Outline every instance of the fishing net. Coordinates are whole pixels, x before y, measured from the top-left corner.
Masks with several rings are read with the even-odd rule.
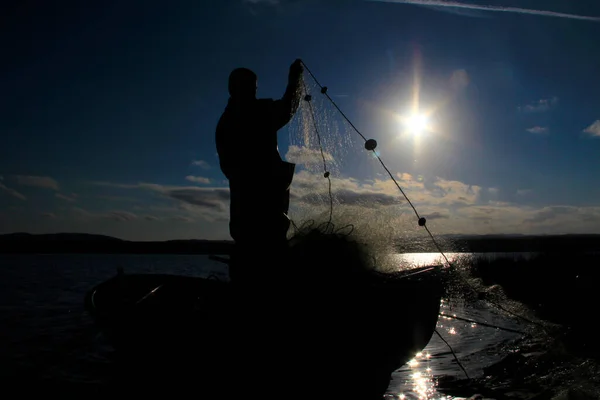
[[[365,150],[364,142],[350,121],[346,119],[325,91],[311,75],[305,74],[300,108],[289,128],[289,146],[286,156],[287,161],[296,163],[296,173],[290,189],[291,194],[289,216],[293,222],[290,237],[315,239],[316,233],[333,235],[347,246],[352,243],[369,255],[365,258],[375,261],[371,264],[382,270],[395,271],[398,267],[388,256],[396,252],[395,247],[403,237],[424,235],[416,232],[414,214],[409,222],[408,206],[399,193],[390,194],[393,182],[385,176],[377,157],[378,153]],[[362,179],[355,178],[357,170]]]
[[[337,105],[335,93],[330,94],[306,66],[302,88],[302,101],[298,112],[289,127],[289,146],[285,159],[296,164],[296,172],[291,187],[290,212],[292,227],[289,236],[293,245],[302,247],[304,252],[322,260],[327,253],[327,264],[353,264],[387,273],[392,273],[420,266],[396,256],[408,247],[412,253],[438,253],[438,257],[429,261],[430,265],[445,269],[446,275],[446,298],[463,306],[493,305],[499,311],[530,322],[535,318],[530,311],[520,303],[509,300],[501,286],[484,282],[477,273],[476,262],[470,255],[458,255],[448,258],[441,248],[460,251],[449,239],[435,236],[429,228],[425,219],[403,189],[402,174],[390,172],[383,160],[379,149],[387,147],[382,138],[380,146],[362,134]],[[324,263],[318,263],[320,269]]]

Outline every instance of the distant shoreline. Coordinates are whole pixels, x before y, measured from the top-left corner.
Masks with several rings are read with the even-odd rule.
[[[14,234],[0,235],[0,254],[230,254],[233,248],[233,241],[219,240],[182,240],[141,242],[135,241],[128,241],[108,236],[87,234],[70,233],[50,234],[31,234],[18,233]]]
[[[39,234],[16,233],[0,235],[0,254],[200,254],[231,254],[234,244],[229,240],[179,240],[144,242],[123,240],[109,236],[73,233]],[[481,253],[506,252],[510,253],[527,252],[589,252],[600,251],[600,235],[564,235],[542,236],[508,235],[485,235],[479,236],[471,235],[469,236],[438,236],[438,241],[444,252],[469,253]],[[396,250],[401,253],[425,253],[438,251],[430,239],[421,238],[404,241],[396,240]]]

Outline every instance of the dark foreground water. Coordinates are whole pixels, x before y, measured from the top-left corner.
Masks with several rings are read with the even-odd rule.
[[[93,286],[113,276],[119,266],[132,273],[168,273],[199,276],[215,275],[224,280],[228,280],[227,267],[204,256],[191,255],[21,255],[0,257],[0,385],[14,384],[26,389],[45,382],[61,383],[61,388],[76,387],[96,391],[112,379],[115,373],[113,350],[94,326],[91,319],[83,310],[83,296]],[[435,334],[427,347],[410,362],[395,372],[388,390],[388,398],[412,399],[466,398],[479,393],[487,398],[544,399],[598,398],[598,368],[595,362],[571,355],[556,347],[556,343],[529,326],[484,303],[474,303],[467,306],[462,302],[451,298],[443,303],[442,310],[448,317],[440,317],[437,330],[446,343]],[[397,256],[399,264],[417,266],[435,261],[435,254]],[[527,331],[529,336],[450,318],[454,316],[514,330]],[[394,341],[394,332],[382,331],[382,340]],[[472,380],[468,381],[452,350]]]

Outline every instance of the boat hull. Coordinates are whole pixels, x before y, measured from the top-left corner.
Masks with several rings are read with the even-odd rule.
[[[135,368],[148,380],[148,370],[158,373],[164,381],[165,371],[183,380],[193,376],[196,383],[201,376],[203,390],[222,393],[225,387],[243,387],[245,392],[263,390],[267,386],[272,394],[276,389],[285,390],[289,398],[290,380],[302,383],[295,392],[307,395],[318,390],[324,397],[329,389],[332,395],[363,399],[380,396],[388,386],[391,373],[409,360],[426,346],[435,329],[444,287],[442,273],[438,268],[426,268],[391,277],[380,277],[349,285],[289,285],[242,287],[214,280],[173,275],[135,274],[121,274],[95,287],[86,295],[85,304],[87,310],[121,356],[136,363]]]

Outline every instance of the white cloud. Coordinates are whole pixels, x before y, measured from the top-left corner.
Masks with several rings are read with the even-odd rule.
[[[190,175],[185,177],[186,180],[192,182],[202,184],[208,184],[210,183],[210,179],[208,178],[197,176],[192,176]]]
[[[210,166],[206,161],[202,160],[194,160],[193,162],[192,160],[192,165],[202,167],[200,168],[209,169],[210,167]]]
[[[570,208],[568,213],[560,214],[560,207],[551,208],[552,212],[545,211],[543,207],[534,207],[521,204],[497,201],[500,188],[471,185],[460,181],[437,178],[417,178],[407,173],[398,173],[397,178],[400,186],[412,201],[420,215],[426,217],[434,234],[492,234],[515,233],[533,234],[572,233],[600,233],[600,207]],[[333,215],[344,214],[344,209],[351,209],[349,221],[373,219],[372,223],[365,222],[373,228],[386,230],[389,235],[401,235],[405,232],[419,229],[416,225],[414,213],[395,185],[391,180],[374,180],[361,182],[351,178],[332,178],[332,188],[336,201]],[[292,188],[293,197],[292,202],[296,204],[303,204],[300,216],[305,219],[320,212],[322,216],[328,212],[327,181],[317,174],[312,174],[302,171],[296,175]],[[529,189],[522,189],[515,192],[516,198],[526,196],[534,192]],[[311,192],[317,193],[309,196]]]
[[[519,107],[520,111],[528,113],[539,113],[548,111],[553,108],[558,104],[559,98],[555,96],[545,99],[541,99],[533,102],[527,105]]]
[[[529,132],[535,134],[543,134],[548,132],[548,128],[546,127],[535,126],[526,130]]]
[[[12,196],[24,201],[28,199],[24,196],[24,195],[13,189],[7,187],[1,183],[0,184],[0,190],[2,190],[6,192]]]
[[[583,131],[593,137],[600,137],[600,120],[596,120],[594,123]]]
[[[417,179],[406,173],[398,173],[398,182],[413,204],[431,207],[438,206],[457,206],[473,204],[480,202],[482,198],[482,187],[438,178],[424,179]],[[407,202],[391,179],[384,180],[378,179],[367,181],[359,181],[353,178],[343,178],[332,176],[332,192],[336,206],[362,206],[374,210],[391,206],[407,207]],[[301,171],[295,175],[291,191],[292,201],[314,207],[318,204],[328,204],[328,182],[322,175],[305,171]]]
[[[303,146],[290,145],[286,154],[285,158],[288,162],[293,163],[300,165],[312,165],[316,164],[323,165],[323,157],[327,163],[333,161],[333,156],[329,153],[324,151],[323,155],[319,149],[313,149]]]
[[[57,181],[52,178],[48,177],[34,176],[25,176],[17,175],[15,178],[19,185],[50,189],[59,191],[59,187]]]
[[[449,215],[441,213],[442,212],[434,212],[428,215],[427,216],[427,220],[446,219],[450,218],[449,217]]]
[[[600,207],[569,208],[569,212],[561,212],[559,206],[549,209],[499,201],[498,197],[502,192],[501,188],[472,185],[461,181],[430,177],[417,177],[407,173],[397,173],[398,183],[416,207],[420,215],[427,218],[429,226],[435,234],[459,233],[464,234],[522,233],[527,234],[576,233],[600,233]],[[384,179],[358,180],[351,177],[342,177],[332,174],[332,193],[334,197],[334,220],[339,221],[343,220],[376,231],[384,231],[389,238],[409,232],[422,232],[416,223],[414,213],[392,180]],[[222,187],[168,186],[149,183],[127,184],[102,183],[106,186],[152,191],[174,201],[173,206],[157,206],[147,207],[145,213],[156,215],[163,220],[175,220],[184,221],[203,220],[209,222],[206,226],[225,227],[229,217],[229,189]],[[295,174],[291,189],[290,215],[298,225],[308,219],[327,218],[329,210],[328,183],[321,173],[302,170]],[[522,189],[514,192],[512,197],[516,200],[533,192],[529,189]],[[256,196],[262,195],[258,185]]]

